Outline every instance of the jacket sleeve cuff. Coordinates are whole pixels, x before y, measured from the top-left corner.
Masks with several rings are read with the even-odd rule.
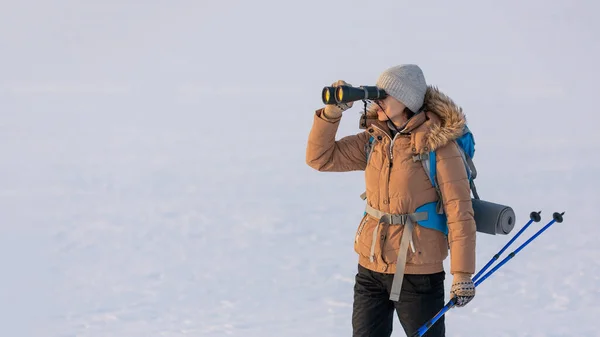
[[[321,119],[328,122],[333,123],[339,122],[341,119],[341,117],[335,118],[327,118],[324,112],[324,108],[322,108],[317,110],[316,111],[316,115]]]

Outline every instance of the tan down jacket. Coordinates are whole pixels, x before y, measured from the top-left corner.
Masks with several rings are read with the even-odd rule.
[[[336,140],[336,134],[340,119],[328,120],[322,113],[323,109],[317,110],[309,136],[306,153],[306,161],[309,166],[319,171],[338,172],[364,170],[367,202],[371,207],[387,213],[398,214],[414,213],[420,205],[438,200],[437,194],[429,179],[421,162],[413,160],[413,156],[436,150],[437,159],[437,182],[441,192],[443,205],[448,221],[448,238],[441,232],[415,224],[413,235],[414,251],[408,248],[406,274],[427,274],[443,271],[443,262],[450,252],[450,272],[474,273],[476,232],[468,179],[458,146],[453,140],[460,136],[466,121],[462,109],[436,88],[430,86],[427,91],[424,111],[411,118],[404,130],[393,138],[386,123],[378,121],[376,117],[368,118],[363,132]],[[359,256],[359,263],[366,268],[383,273],[395,273],[397,256],[404,225],[377,226],[378,220],[367,214],[359,222],[353,247]],[[366,149],[370,135],[375,138],[367,163]]]

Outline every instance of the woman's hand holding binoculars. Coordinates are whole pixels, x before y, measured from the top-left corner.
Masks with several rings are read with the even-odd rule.
[[[326,118],[331,119],[339,119],[342,115],[343,111],[347,110],[351,108],[354,102],[346,102],[344,103],[330,104],[326,104],[324,110],[324,114]],[[351,86],[351,85],[342,80],[338,80],[332,84],[333,87],[344,86]]]

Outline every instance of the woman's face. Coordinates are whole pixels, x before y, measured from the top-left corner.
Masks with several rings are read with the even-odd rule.
[[[385,99],[374,102],[378,106],[377,110],[378,120],[383,121],[387,121],[389,116],[392,121],[397,120],[401,118],[404,110],[405,109],[405,105],[393,97],[388,95]]]

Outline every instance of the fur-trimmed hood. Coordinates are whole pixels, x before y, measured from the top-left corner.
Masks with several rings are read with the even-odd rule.
[[[439,123],[432,123],[431,127],[425,136],[427,140],[428,145],[431,150],[435,150],[456,139],[461,136],[467,123],[467,119],[461,107],[456,104],[453,100],[443,93],[436,87],[432,86],[428,86],[424,101],[424,111],[429,114],[433,114],[439,118]]]
[[[419,150],[426,149],[435,150],[460,137],[467,123],[467,119],[461,107],[456,104],[453,100],[443,93],[436,86],[428,86],[424,100],[423,112],[414,116],[403,131],[420,134],[418,143],[422,144]],[[377,120],[377,105],[373,104],[368,108],[366,115],[366,122],[361,120],[361,128],[365,128],[371,124],[376,124],[382,127],[386,124]],[[418,115],[424,114],[426,118]]]

